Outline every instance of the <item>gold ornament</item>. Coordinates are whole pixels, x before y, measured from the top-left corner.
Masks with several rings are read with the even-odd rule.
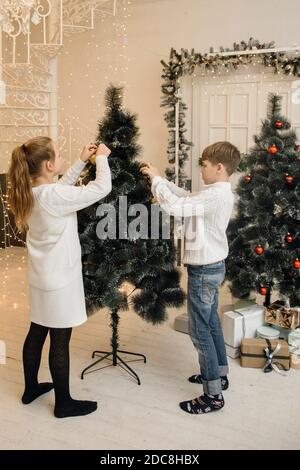
[[[94,165],[96,165],[96,154],[93,154],[89,159],[90,162]]]

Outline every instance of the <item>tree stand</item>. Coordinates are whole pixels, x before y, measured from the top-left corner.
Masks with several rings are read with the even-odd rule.
[[[84,369],[81,374],[81,379],[83,379],[88,370],[92,368],[99,363],[104,360],[112,356],[112,362],[111,366],[115,366],[119,365],[127,372],[137,380],[138,385],[142,384],[141,383],[139,378],[135,371],[120,357],[118,353],[121,353],[141,357],[146,364],[146,357],[145,355],[127,351],[120,350],[118,349],[119,345],[118,339],[119,339],[118,333],[118,329],[119,319],[118,310],[113,310],[111,313],[111,317],[112,337],[111,342],[112,348],[112,352],[102,351],[94,351],[92,354],[92,359],[99,354],[104,354],[104,355]],[[97,370],[102,369],[109,366],[105,366],[89,372],[89,373],[94,372]]]

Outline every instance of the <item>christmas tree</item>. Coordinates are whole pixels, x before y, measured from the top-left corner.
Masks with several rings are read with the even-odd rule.
[[[263,121],[260,135],[254,137],[255,145],[245,157],[241,168],[246,174],[240,179],[237,189],[238,199],[236,216],[230,223],[228,228],[229,248],[229,256],[227,260],[227,277],[230,281],[233,295],[239,298],[247,297],[253,290],[265,296],[264,304],[269,305],[272,291],[276,291],[292,306],[300,306],[300,236],[300,178],[299,174],[300,156],[300,147],[296,142],[296,134],[291,128],[290,122],[281,114],[281,96],[271,94],[269,98],[267,118]]]
[[[103,200],[79,212],[78,217],[79,231],[82,249],[83,274],[88,314],[103,307],[108,307],[113,315],[113,324],[117,319],[117,312],[132,307],[137,314],[147,321],[157,324],[165,320],[167,306],[182,306],[185,295],[180,287],[180,275],[175,266],[176,253],[171,239],[164,239],[160,236],[156,239],[151,238],[151,216],[152,196],[148,180],[141,175],[140,170],[142,163],[135,159],[141,154],[141,149],[137,142],[139,131],[136,124],[137,116],[124,110],[122,106],[122,88],[111,85],[106,92],[106,115],[99,123],[97,142],[103,142],[112,150],[109,160],[112,176],[112,192]],[[127,207],[129,208],[134,204],[143,204],[147,209],[148,219],[141,222],[140,235],[131,237],[127,230],[128,225],[137,217],[124,212],[124,196],[127,196]],[[104,221],[110,220],[115,228],[115,237],[99,238],[97,234],[97,227]],[[96,212],[99,205],[108,204],[115,209],[116,220],[108,213],[99,216]],[[95,178],[95,165],[88,163],[82,180],[84,184]]]

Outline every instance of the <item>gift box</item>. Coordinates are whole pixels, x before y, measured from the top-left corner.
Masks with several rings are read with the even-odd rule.
[[[225,343],[226,352],[227,356],[228,356],[234,359],[238,358],[240,355],[240,347],[233,347]]]
[[[221,315],[228,311],[233,311],[237,309],[248,307],[255,305],[256,305],[256,303],[254,299],[239,299],[233,304],[223,304],[219,305],[218,310]]]
[[[223,331],[225,343],[228,346],[232,348],[239,348],[243,338],[254,338],[256,335],[256,331],[258,327],[264,324],[264,306],[255,305],[230,311],[225,312],[223,316]]]
[[[295,369],[300,370],[300,329],[298,329],[291,332],[288,337],[288,341],[290,353],[290,362],[291,368]]]
[[[259,368],[263,369],[268,364],[280,371],[281,369],[288,370],[290,366],[290,360],[289,355],[290,355],[288,343],[283,340],[268,340],[260,338],[246,338],[242,340],[241,347],[241,367]],[[270,357],[271,352],[275,352],[273,357]]]
[[[184,333],[188,333],[189,328],[188,327],[188,316],[186,313],[180,315],[175,318],[174,326],[175,330]]]
[[[279,338],[288,341],[288,337],[291,331],[290,329],[280,327],[279,325],[275,324],[271,324],[270,328],[271,327],[276,330],[279,331]]]
[[[295,347],[300,349],[300,329],[298,329],[291,332],[288,337],[288,342],[289,346]]]
[[[291,350],[295,352],[290,352],[290,367],[297,370],[300,370],[300,349],[297,349],[296,352],[294,348]]]
[[[300,307],[286,307],[283,301],[277,301],[265,308],[265,322],[271,324],[276,324],[283,328],[294,329],[300,326]]]
[[[257,328],[257,332],[256,337],[265,339],[274,340],[279,339],[280,333],[277,329],[273,328],[270,326],[269,326],[264,325]]]

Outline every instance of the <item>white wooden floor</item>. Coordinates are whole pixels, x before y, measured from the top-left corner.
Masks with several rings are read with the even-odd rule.
[[[143,384],[139,386],[120,368],[107,368],[89,375],[82,381],[79,376],[80,372],[91,360],[91,352],[95,349],[108,349],[110,339],[109,318],[106,312],[100,311],[83,326],[74,329],[71,345],[71,382],[73,398],[98,400],[99,406],[97,412],[85,417],[58,420],[53,417],[53,391],[29,405],[21,405],[20,398],[23,390],[22,345],[29,326],[26,272],[26,252],[19,247],[0,251],[1,284],[0,301],[1,308],[0,329],[0,339],[6,343],[8,357],[6,365],[0,365],[0,410],[1,420],[0,449],[213,449],[300,449],[300,371],[291,370],[286,378],[276,374],[263,374],[260,370],[241,368],[238,361],[230,360],[230,389],[225,392],[226,407],[218,413],[198,416],[186,414],[179,409],[178,401],[195,397],[202,391],[201,387],[190,383],[186,380],[189,375],[197,372],[196,354],[188,336],[173,330],[174,317],[180,312],[173,310],[169,312],[169,321],[160,327],[148,325],[131,312],[122,312],[120,335],[122,348],[146,354],[148,361],[146,365],[141,362],[132,363]],[[44,352],[40,376],[40,380],[49,380],[50,376],[47,364],[48,342]],[[227,303],[230,298],[223,288],[221,299]]]

